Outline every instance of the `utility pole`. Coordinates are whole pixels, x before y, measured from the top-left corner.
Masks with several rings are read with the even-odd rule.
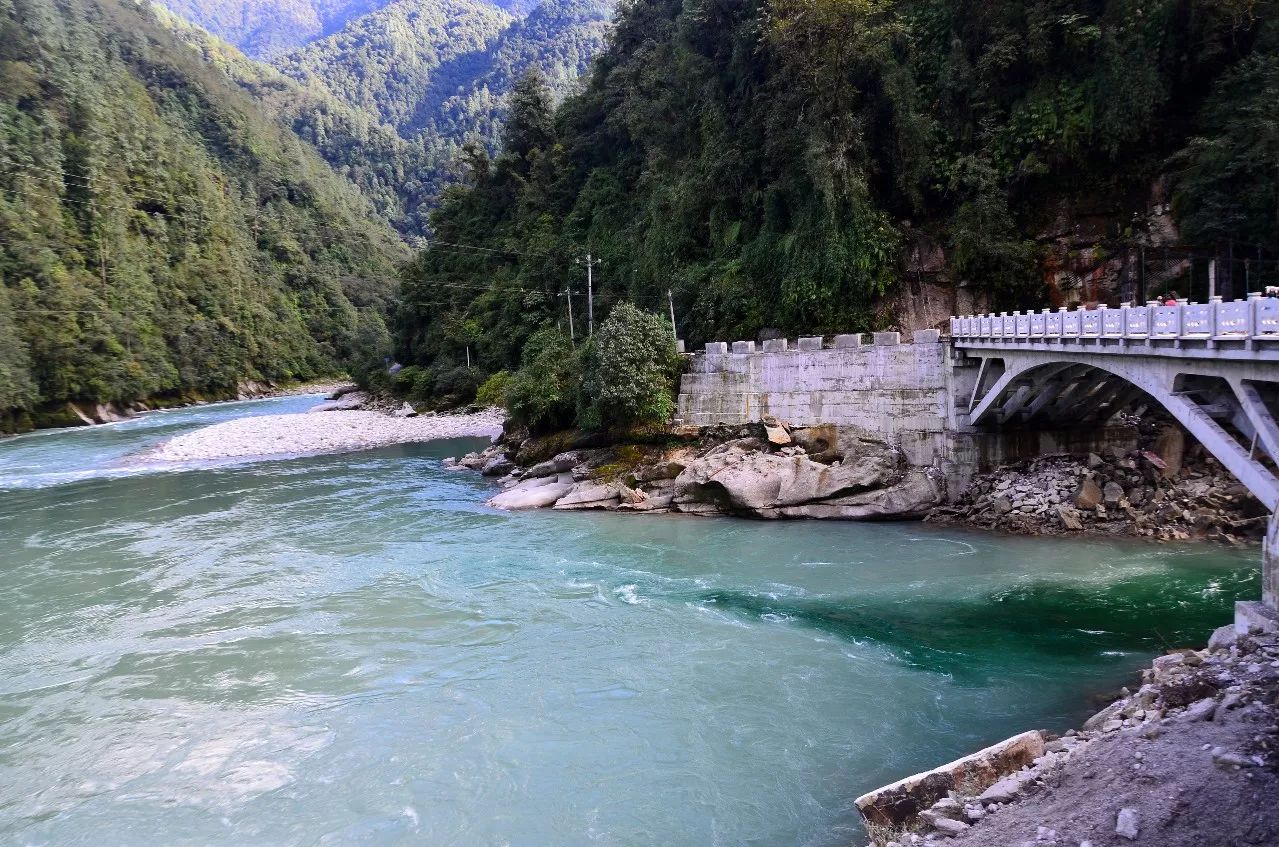
[[[567,299],[567,306],[568,320],[570,331],[570,337],[571,341],[575,346],[575,333],[574,329],[572,308],[571,301],[571,289],[567,286],[564,295]]]
[[[584,260],[580,258],[574,261],[578,264],[585,264],[587,271],[588,322],[588,337],[593,336],[593,266],[600,263],[601,260],[591,258],[592,254],[588,251],[585,256]]]
[[[678,342],[678,332],[675,325],[675,312],[673,304],[673,295],[671,289],[668,287],[668,303],[670,311],[670,315],[672,326],[673,336],[676,342]]]

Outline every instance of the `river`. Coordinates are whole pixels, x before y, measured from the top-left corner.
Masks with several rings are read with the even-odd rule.
[[[783,523],[571,513],[498,513],[482,505],[491,483],[440,463],[477,442],[441,442],[353,454],[168,470],[128,464],[127,457],[165,437],[229,417],[304,409],[314,398],[288,398],[164,412],[109,427],[37,433],[0,442],[0,843],[40,845],[725,845],[846,845],[862,834],[852,799],[867,790],[1034,726],[1062,731],[1089,713],[1088,697],[1120,686],[1164,644],[1196,643],[1229,618],[1232,602],[1260,593],[1256,552],[1074,540],[1001,538],[917,524]]]

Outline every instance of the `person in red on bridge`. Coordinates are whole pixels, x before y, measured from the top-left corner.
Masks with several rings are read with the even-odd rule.
[[[1164,298],[1163,305],[1168,306],[1175,306],[1179,305],[1179,298],[1177,292],[1174,290],[1167,293]]]

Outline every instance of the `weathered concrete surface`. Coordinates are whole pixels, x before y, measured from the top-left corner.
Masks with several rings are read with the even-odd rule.
[[[764,352],[745,355],[710,353],[694,357],[689,371],[681,380],[677,417],[686,425],[743,424],[771,415],[791,426],[800,427],[827,423],[852,428],[901,448],[909,464],[928,467],[940,456],[947,427],[949,363],[942,343],[882,346],[853,346],[848,338],[836,349],[769,351],[782,345],[765,343]]]
[[[868,823],[889,826],[897,826],[912,819],[952,791],[968,794],[977,794],[994,785],[1003,777],[1031,764],[1045,753],[1045,740],[1041,732],[1033,729],[934,769],[913,775],[863,795],[855,800],[855,805]]]

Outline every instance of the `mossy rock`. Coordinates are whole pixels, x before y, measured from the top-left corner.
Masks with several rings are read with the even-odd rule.
[[[526,439],[521,445],[515,456],[515,464],[526,468],[551,458],[558,454],[572,449],[578,439],[579,433],[573,430],[566,430],[546,435],[536,436]]]

